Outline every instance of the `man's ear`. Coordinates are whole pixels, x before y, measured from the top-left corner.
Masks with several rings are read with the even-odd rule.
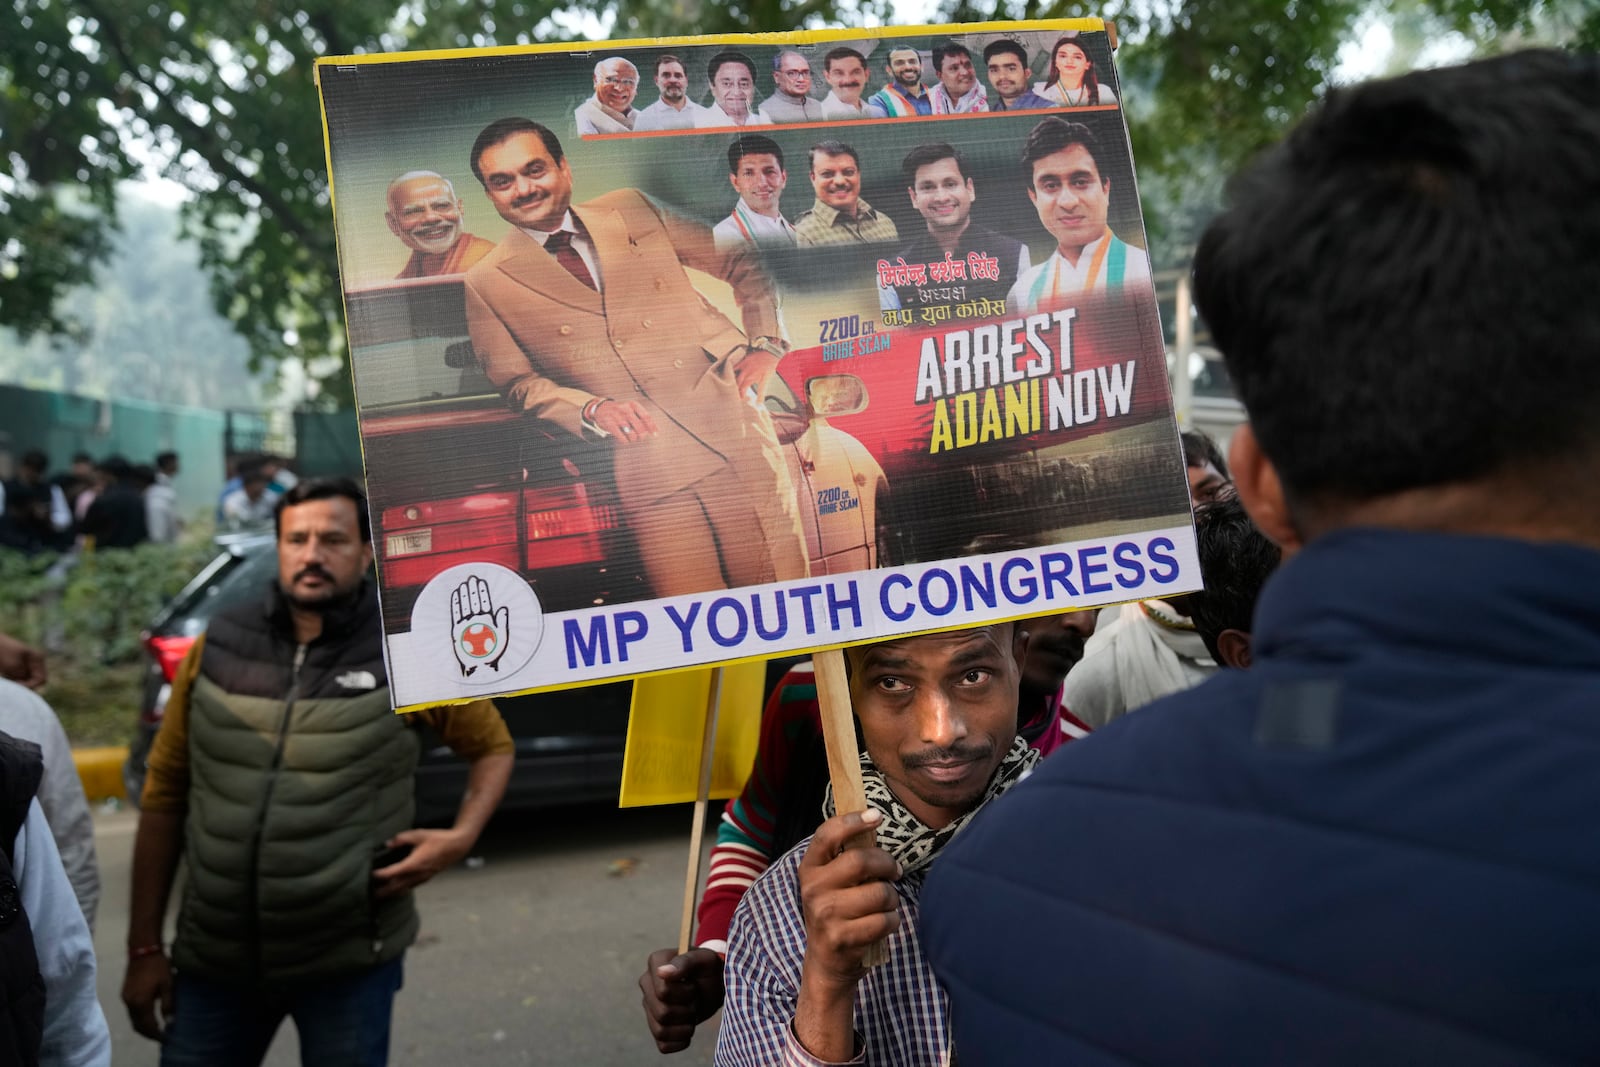
[[[1014,625],[1013,644],[1013,654],[1019,675],[1020,676],[1025,664],[1030,638],[1030,634],[1019,622]]]
[[[1223,666],[1240,670],[1248,670],[1253,661],[1250,633],[1236,629],[1227,629],[1218,634],[1216,640],[1219,656]]]
[[[396,220],[392,212],[386,212],[384,217],[391,232],[394,236],[403,238],[403,233]]]
[[[1282,483],[1274,465],[1261,450],[1250,425],[1246,423],[1235,429],[1230,444],[1229,461],[1234,482],[1240,501],[1253,522],[1261,532],[1280,547],[1285,558],[1297,551],[1304,541],[1290,514]]]

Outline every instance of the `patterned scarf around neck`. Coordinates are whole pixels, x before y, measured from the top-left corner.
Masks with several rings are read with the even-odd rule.
[[[867,804],[884,815],[877,831],[877,845],[899,862],[906,876],[926,867],[943,847],[987,804],[1026,777],[1040,757],[1019,735],[992,778],[984,795],[973,808],[943,828],[936,831],[920,822],[895,796],[867,753],[862,751],[860,758]],[[825,795],[823,807],[824,818],[832,817],[835,812],[831,783]]]

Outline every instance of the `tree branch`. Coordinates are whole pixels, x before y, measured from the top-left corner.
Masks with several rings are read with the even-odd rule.
[[[199,147],[207,161],[221,176],[231,179],[247,189],[271,210],[280,228],[303,241],[316,244],[316,239],[297,216],[292,205],[269,186],[255,180],[227,158],[226,147],[211,130],[186,115],[170,95],[160,90],[151,79],[144,76],[112,21],[106,17],[93,0],[80,0],[99,23],[102,41],[108,43],[129,75],[140,85],[156,96],[162,104],[170,125],[178,127],[199,145],[186,143],[186,147]]]

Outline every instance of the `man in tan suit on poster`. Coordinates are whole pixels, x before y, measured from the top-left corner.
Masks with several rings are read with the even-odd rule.
[[[466,275],[466,311],[473,348],[486,373],[514,406],[578,436],[603,436],[618,447],[615,465],[618,495],[657,597],[805,577],[808,568],[797,501],[770,417],[759,400],[766,380],[784,353],[774,291],[754,252],[741,247],[717,250],[710,228],[680,216],[636,190],[621,189],[573,207],[571,170],[555,134],[532,120],[508,117],[486,127],[472,147],[471,168],[512,232]],[[729,283],[743,318],[743,332],[710,305],[691,284],[685,266]]]

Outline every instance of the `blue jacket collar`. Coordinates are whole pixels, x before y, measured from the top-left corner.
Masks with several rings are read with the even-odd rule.
[[[1282,567],[1268,583],[1257,606],[1253,633],[1256,658],[1347,658],[1357,646],[1384,645],[1393,650],[1558,667],[1600,668],[1600,552],[1573,545],[1356,527],[1319,538]]]

